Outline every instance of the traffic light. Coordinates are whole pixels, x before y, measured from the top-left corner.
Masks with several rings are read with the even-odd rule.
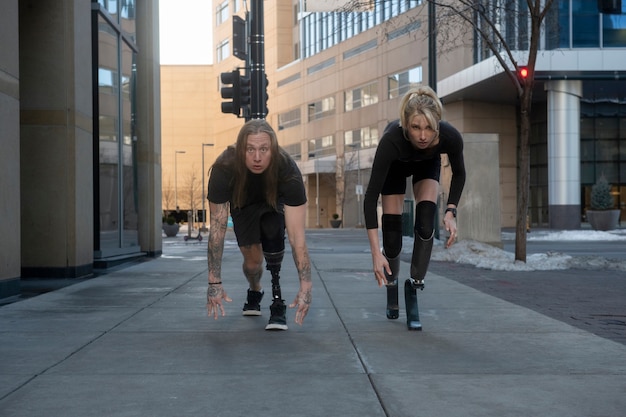
[[[251,82],[250,77],[245,77],[241,76],[239,80],[240,104],[240,108],[244,108],[249,106],[251,102]]]
[[[221,109],[223,113],[231,113],[239,116],[240,114],[241,103],[240,90],[240,75],[238,70],[228,72],[224,72],[220,74],[220,78],[222,85],[220,89],[221,97],[225,99],[232,99],[232,101],[226,101],[221,103]]]
[[[527,81],[530,75],[530,72],[527,66],[519,66],[517,72],[518,77],[521,83],[522,82],[523,83]]]
[[[264,113],[266,117],[269,112],[269,110],[267,106],[268,99],[269,97],[267,91],[269,83],[268,79],[267,74],[264,73],[264,80],[262,92],[263,96],[263,101]]]

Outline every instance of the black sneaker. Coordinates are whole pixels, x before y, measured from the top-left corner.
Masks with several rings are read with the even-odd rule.
[[[260,302],[264,294],[263,290],[259,292],[248,289],[247,294],[247,301],[244,305],[242,314],[245,316],[261,316]]]
[[[265,328],[267,330],[287,330],[288,328],[286,321],[286,305],[284,304],[284,300],[275,300],[270,307],[270,313],[271,313],[269,321]]]

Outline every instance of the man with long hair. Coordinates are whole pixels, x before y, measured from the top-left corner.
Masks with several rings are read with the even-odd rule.
[[[231,302],[222,284],[221,268],[224,242],[229,212],[232,218],[234,231],[243,259],[243,272],[249,284],[243,316],[261,316],[260,302],[264,294],[261,284],[264,260],[271,275],[272,291],[272,302],[267,330],[287,330],[286,317],[286,306],[281,294],[280,283],[280,270],[284,255],[286,228],[299,278],[300,288],[290,308],[296,308],[295,322],[301,325],[308,312],[312,297],[311,265],[305,238],[306,195],[301,173],[292,158],[279,146],[275,132],[265,120],[255,119],[244,124],[239,133],[235,145],[227,148],[217,159],[211,169],[207,194],[210,212],[210,228],[207,253],[208,269],[207,312],[216,319],[225,313],[222,301]]]

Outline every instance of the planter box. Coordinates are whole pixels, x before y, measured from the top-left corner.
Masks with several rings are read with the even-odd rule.
[[[339,228],[341,226],[342,222],[342,220],[336,219],[338,220],[332,219],[331,218],[330,223],[333,228]]]
[[[613,210],[587,210],[586,213],[587,220],[590,224],[593,229],[603,231],[613,230],[617,228],[619,224],[620,210],[615,209]]]
[[[175,237],[179,231],[180,225],[176,223],[172,225],[170,225],[166,223],[162,224],[162,228],[164,232],[167,237]]]

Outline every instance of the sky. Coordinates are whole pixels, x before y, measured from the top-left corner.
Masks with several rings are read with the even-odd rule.
[[[212,24],[213,14],[210,0],[159,0],[160,10],[160,65],[206,65],[212,63]]]
[[[443,242],[436,240],[434,245],[431,260],[455,262],[473,265],[485,269],[494,270],[517,271],[550,270],[562,270],[581,266],[581,262],[586,262],[586,267],[602,261],[593,257],[576,258],[566,254],[555,252],[528,254],[526,263],[514,261],[514,254],[490,245],[471,240],[464,240],[456,243],[448,249],[444,249]],[[528,241],[538,240],[547,241],[592,241],[603,240],[626,241],[626,229],[617,229],[609,232],[588,230],[570,231],[535,231],[527,236]],[[408,241],[403,242],[403,252],[412,250],[412,238],[405,237]],[[502,239],[514,240],[514,232],[507,236],[503,233]],[[619,265],[613,265],[620,270],[626,270],[626,262]]]

